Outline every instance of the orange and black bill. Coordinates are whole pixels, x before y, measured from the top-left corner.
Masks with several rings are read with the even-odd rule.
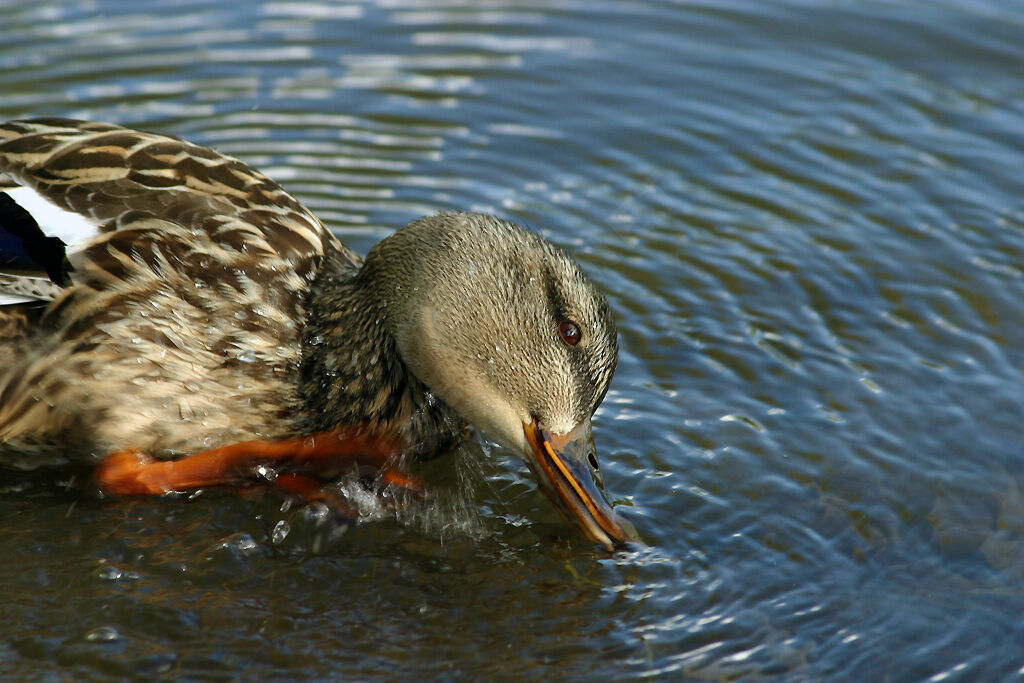
[[[590,420],[586,420],[564,436],[551,434],[536,419],[522,425],[532,452],[527,454],[527,459],[537,477],[541,489],[565,518],[576,524],[587,537],[611,550],[626,543],[642,543],[632,525],[617,516],[605,498],[597,471],[596,449],[593,442]]]

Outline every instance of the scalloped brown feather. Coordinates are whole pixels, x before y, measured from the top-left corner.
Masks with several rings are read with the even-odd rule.
[[[102,232],[74,261],[73,283],[50,304],[31,335],[23,315],[8,311],[1,320],[0,353],[13,360],[0,369],[0,444],[22,453],[51,453],[58,449],[97,454],[128,446],[167,456],[245,439],[285,437],[296,432],[292,416],[300,407],[296,392],[307,295],[326,252],[342,268],[355,269],[360,262],[318,220],[273,181],[236,160],[185,141],[104,124],[52,119],[12,122],[0,126],[0,172],[7,182],[29,186],[61,207],[99,220]]]

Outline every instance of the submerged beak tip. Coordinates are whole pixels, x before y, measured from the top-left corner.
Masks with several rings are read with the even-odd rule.
[[[615,551],[633,543],[641,542],[632,525],[620,518],[605,498],[593,469],[592,459],[595,451],[588,419],[563,436],[553,436],[534,418],[532,422],[522,424],[532,453],[527,453],[541,489],[568,521],[573,522],[587,537],[603,546],[609,551]]]

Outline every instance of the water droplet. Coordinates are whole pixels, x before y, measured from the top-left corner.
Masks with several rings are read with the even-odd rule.
[[[121,639],[119,632],[115,629],[111,627],[99,627],[86,634],[85,639],[90,642],[115,642]]]
[[[314,335],[314,336],[310,338],[308,343],[311,345],[316,346],[323,344],[324,340],[322,336],[318,335]]]
[[[115,581],[120,579],[123,574],[118,568],[108,566],[102,568],[97,572],[97,576],[102,579]]]
[[[239,361],[247,363],[252,363],[257,360],[255,352],[251,350],[247,349],[240,352],[237,357]]]
[[[239,320],[244,320],[248,318],[248,315],[245,310],[239,310],[234,313],[234,317]]]
[[[220,544],[220,546],[237,552],[243,555],[248,555],[253,553],[258,548],[258,544],[248,533],[239,533],[231,536]]]
[[[141,575],[134,571],[129,570],[123,571],[116,568],[107,566],[98,571],[97,575],[102,579],[114,581],[135,581],[140,579]]]
[[[270,482],[274,481],[277,477],[277,471],[274,469],[265,465],[260,465],[255,468],[255,472],[258,477]]]
[[[330,516],[330,511],[326,506],[318,502],[314,503],[303,508],[303,515],[306,520],[318,525],[326,521]]]
[[[276,545],[284,541],[290,531],[290,527],[287,521],[283,520],[277,521],[277,523],[271,533],[271,541]]]

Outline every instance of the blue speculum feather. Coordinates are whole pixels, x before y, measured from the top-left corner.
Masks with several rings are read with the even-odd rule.
[[[43,268],[55,284],[64,284],[66,255],[64,242],[58,238],[47,236],[33,217],[7,194],[0,193],[0,265]]]

